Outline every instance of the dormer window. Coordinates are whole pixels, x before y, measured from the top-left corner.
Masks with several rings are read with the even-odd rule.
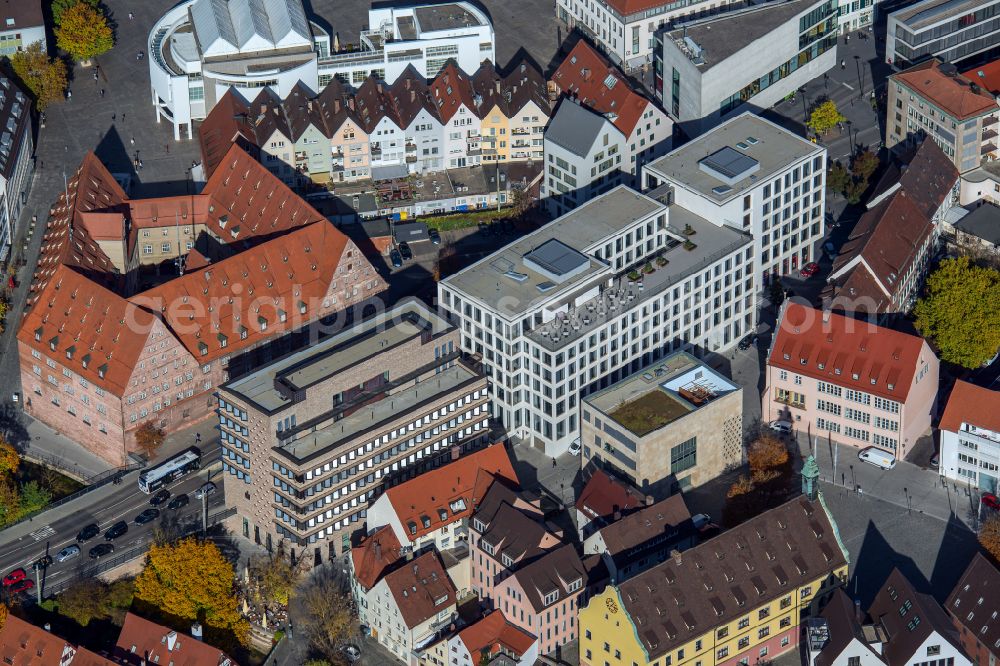
[[[72,359],[75,352],[75,346],[70,346],[66,351],[66,358],[68,359]]]
[[[35,341],[41,341],[42,336],[43,332],[43,328],[39,326],[34,332]]]
[[[556,590],[547,594],[543,597],[543,604],[546,606],[550,605],[554,603],[558,600],[559,596],[558,590]]]
[[[220,332],[217,336],[221,348],[227,347],[228,341],[227,336]]]
[[[567,591],[571,593],[581,589],[582,587],[582,578],[579,578],[569,583],[567,587]]]
[[[784,353],[783,356],[784,360],[790,360],[790,354],[786,353]]]
[[[415,522],[409,520],[408,525],[409,532],[411,535],[415,535],[417,531],[417,526]]]
[[[248,329],[245,327],[241,325],[239,328],[240,339],[243,340],[247,338],[248,333]]]
[[[871,377],[870,380],[871,385],[876,385],[877,383],[877,378],[875,377]]]
[[[299,301],[298,305],[300,314],[306,314],[307,307],[306,306],[305,302],[301,301]]]
[[[431,520],[429,516],[423,515],[425,516],[421,516],[421,522],[424,528],[430,528],[431,526]]]
[[[890,390],[890,391],[894,390],[894,384],[891,383],[887,385],[888,390]]]
[[[501,560],[504,566],[509,567],[513,566],[514,562],[513,558],[505,552],[501,556]]]
[[[267,320],[263,317],[258,317],[258,322],[260,330],[263,331],[267,329],[267,324],[268,324]]]
[[[91,355],[89,354],[85,354],[81,359],[82,365],[84,369],[88,368],[91,359]]]
[[[278,313],[279,322],[286,322],[287,318],[287,315],[285,311],[280,309],[279,308]]]
[[[206,356],[208,352],[208,347],[203,341],[199,341],[198,346],[200,355],[202,356]]]
[[[807,361],[808,362],[806,358],[800,358],[800,364],[803,365],[807,365]]]
[[[106,375],[106,374],[108,367],[105,363],[98,368],[98,376],[103,379]]]
[[[842,373],[842,369],[840,368],[835,368],[835,375],[841,375]]]
[[[58,336],[54,336],[56,337],[51,338],[49,342],[50,349],[51,351],[55,351],[57,347],[58,343]]]
[[[852,373],[852,379],[855,380],[859,380],[859,374],[857,373]]]

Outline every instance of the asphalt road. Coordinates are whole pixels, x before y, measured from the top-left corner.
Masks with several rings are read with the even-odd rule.
[[[158,527],[171,532],[181,526],[200,525],[202,506],[192,495],[210,476],[219,489],[209,497],[208,510],[210,514],[218,511],[224,506],[223,477],[217,470],[204,469],[187,476],[167,487],[173,496],[190,495],[190,504],[178,510],[168,510],[165,503],[159,506],[160,518],[144,525],[135,525],[134,518],[143,510],[150,507],[150,497],[137,488],[138,471],[126,475],[120,485],[108,486],[36,516],[30,523],[17,525],[0,533],[0,572],[5,575],[18,568],[23,568],[32,576],[31,564],[47,553],[53,557],[66,546],[77,543],[76,536],[82,528],[92,523],[97,523],[102,533],[80,545],[80,555],[63,563],[55,562],[46,569],[42,578],[43,594],[47,588],[63,584],[79,575],[82,570],[95,562],[88,557],[89,550],[100,543],[105,543],[104,532],[121,519],[129,524],[128,532],[114,541],[115,553],[122,553],[136,546],[150,543]]]

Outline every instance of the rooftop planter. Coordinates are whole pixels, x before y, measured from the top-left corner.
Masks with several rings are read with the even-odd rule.
[[[667,259],[662,255],[658,256],[657,255],[656,262],[657,266],[660,267],[666,266],[669,263]]]
[[[654,268],[652,264],[652,263],[647,261],[644,266],[643,265],[642,271],[647,274],[654,272]]]
[[[686,236],[691,236],[695,234],[696,232],[691,226],[690,224],[685,224],[685,226],[683,230],[683,234]]]
[[[693,250],[697,247],[695,243],[694,243],[690,240],[685,240],[683,247],[688,251],[692,251]]]
[[[636,282],[641,280],[642,276],[637,270],[632,270],[627,274],[627,278],[632,282]]]

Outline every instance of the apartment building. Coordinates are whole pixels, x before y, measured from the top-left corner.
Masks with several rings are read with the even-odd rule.
[[[604,389],[581,399],[581,424],[582,464],[593,463],[614,473],[638,487],[642,493],[663,496],[706,483],[743,462],[742,389],[687,352],[676,352]]]
[[[887,62],[899,71],[928,58],[939,58],[945,62],[956,64],[963,61],[974,63],[977,56],[1000,46],[1000,0],[922,0],[889,13],[887,18],[886,55]]]
[[[940,432],[939,473],[946,478],[964,483],[987,492],[997,493],[1000,476],[1000,421],[997,417],[1000,412],[1000,393],[960,380],[955,383],[944,410],[938,428]]]
[[[944,608],[958,634],[958,639],[966,655],[970,657],[973,666],[995,666],[1000,659],[1000,577],[1000,570],[982,552],[977,552],[945,602]]]
[[[854,30],[871,27],[874,22],[874,15],[879,11],[877,7],[881,0],[839,0],[838,15],[838,25],[841,32],[847,34]]]
[[[445,135],[442,153],[447,167],[462,167],[481,163],[482,150],[480,135],[481,120],[477,114],[476,94],[473,90],[471,78],[457,68],[453,62],[449,62],[430,85],[431,99],[438,111]]]
[[[309,341],[308,326],[323,317],[364,307],[386,284],[354,244],[235,145],[200,195],[159,199],[160,211],[171,223],[195,216],[210,229],[204,240],[217,249],[213,262],[147,288],[133,268],[145,244],[141,229],[126,235],[129,199],[97,158],[89,154],[51,211],[18,340],[25,412],[59,432],[74,432],[74,440],[111,463],[120,465],[134,445],[134,431],[148,420],[169,431],[208,416],[216,408],[215,387]],[[127,266],[118,266],[91,234],[91,225],[104,225],[110,216],[118,221],[123,257],[132,257]]]
[[[580,40],[562,61],[550,80],[550,98],[561,94],[603,116],[619,130],[624,138],[625,148],[619,168],[629,176],[627,181],[631,184],[647,162],[668,152],[672,148],[673,122],[655,103],[633,88],[618,68],[612,65],[584,40]]]
[[[484,659],[489,663],[495,660],[513,666],[534,666],[538,658],[538,639],[511,622],[502,611],[495,610],[459,631],[448,640],[447,651],[451,659],[442,666],[478,666]]]
[[[818,611],[833,589],[847,580],[848,554],[822,501],[800,497],[767,511],[685,552],[676,551],[666,561],[624,582],[610,585],[580,610],[580,661],[585,666],[603,665],[606,660],[650,666],[656,664],[726,666],[773,658],[797,648],[801,625],[806,617]]]
[[[772,278],[793,273],[818,256],[816,247],[822,235],[822,219],[825,203],[826,149],[795,135],[763,118],[747,112],[727,121],[643,168],[643,189],[666,184],[672,188],[674,203],[715,225],[749,234],[753,239],[751,283],[747,293],[759,294]]]
[[[512,160],[543,159],[543,137],[550,110],[544,79],[539,71],[525,61],[521,61],[505,76],[501,76],[489,61],[483,63],[471,78],[481,124],[482,162],[507,162]]]
[[[4,21],[0,29],[0,55],[9,57],[16,52],[24,50],[36,42],[40,42],[42,52],[47,53],[47,41],[45,24],[41,0],[20,0],[13,2],[6,2],[1,15]]]
[[[620,185],[439,283],[438,296],[447,317],[461,329],[461,349],[480,358],[491,381],[492,412],[514,436],[528,440],[551,456],[562,454],[579,435],[579,396],[609,385],[679,348],[713,351],[729,348],[751,329],[754,320],[750,295],[751,238],[735,229],[718,226],[677,205],[670,205]]]
[[[786,302],[781,314],[779,327],[768,355],[762,410],[764,421],[789,420],[800,431],[807,432],[858,448],[873,446],[890,451],[899,459],[904,458],[920,438],[929,432],[937,398],[939,365],[938,358],[922,338],[835,313],[823,312],[798,303]]]
[[[28,196],[34,171],[34,146],[30,115],[31,101],[10,77],[0,75],[0,125],[3,129],[0,135],[0,260],[5,260],[10,254],[17,223]],[[3,32],[0,32],[0,53],[2,55],[5,43]],[[44,43],[44,27],[42,27],[42,40]]]
[[[877,592],[866,614],[862,614],[858,603],[853,603],[843,590],[838,590],[820,617],[810,623],[809,632],[829,637],[817,650],[810,650],[812,666],[848,666],[852,664],[903,666],[926,663],[936,666],[973,666],[962,650],[958,634],[939,604],[930,594],[917,592],[907,578],[894,567],[885,583]]]
[[[595,2],[575,0],[558,0],[556,4],[556,17],[571,29],[576,28],[595,41],[617,66],[630,70],[649,64],[652,59],[655,32],[662,26],[726,11],[741,4],[734,0],[723,0],[716,2],[693,0],[689,2],[664,2],[657,0],[599,0]]]
[[[940,234],[958,197],[959,175],[953,163],[933,141],[925,139],[897,181],[875,197],[848,236],[834,262],[824,294],[828,308],[848,312],[861,312],[881,318],[908,313],[918,297],[931,259],[937,250]]]
[[[688,136],[698,136],[738,113],[770,108],[837,64],[838,0],[794,0],[790,2],[764,2],[715,16],[688,22],[657,32],[654,46],[654,86],[658,97]]]
[[[997,138],[1000,127],[1000,110],[996,99],[973,82],[959,74],[953,64],[931,59],[890,76],[888,86],[886,147],[900,154],[910,150],[926,137],[932,139],[953,162],[961,173],[980,167],[981,162],[997,160],[1000,142]]]
[[[459,361],[457,331],[415,300],[406,300],[393,308],[219,387],[219,414],[224,470],[249,486],[232,500],[243,535],[270,546],[274,539],[287,539],[292,547],[301,547],[317,562],[349,550],[350,533],[363,526],[370,505],[384,488],[444,463],[462,451],[471,451],[487,443],[489,429],[485,380],[470,367]],[[369,525],[380,526],[387,523],[370,520]]]

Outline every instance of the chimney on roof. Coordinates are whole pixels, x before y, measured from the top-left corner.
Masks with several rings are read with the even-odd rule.
[[[335,99],[334,102],[334,113],[339,113],[341,107],[341,103],[339,99]]]
[[[383,88],[381,83],[380,81],[377,85],[377,90],[379,94],[382,94],[383,92]]]
[[[412,104],[415,100],[415,90],[410,89],[410,101]]]
[[[405,89],[410,90],[411,88],[411,80],[410,78],[406,78],[404,82]]]
[[[654,499],[652,495],[646,495],[645,498],[645,505],[648,506],[652,506],[654,503]]]
[[[682,555],[680,551],[676,549],[672,549],[670,553],[671,557],[677,566],[682,565]]]
[[[374,543],[374,550],[376,558],[380,560],[382,556],[382,551],[380,541],[376,540]]]
[[[267,110],[267,106],[266,103],[261,103],[260,108],[260,112],[261,114],[265,114]]]
[[[616,508],[613,512],[613,520],[616,522],[620,520],[621,520],[622,515],[620,510]]]
[[[355,108],[355,102],[353,97],[349,97],[347,103],[348,108],[352,110],[356,109]]]
[[[495,82],[495,90],[498,95],[500,92],[501,82],[498,78]]]
[[[460,450],[459,446],[452,446],[450,450],[450,457],[451,461],[457,461],[460,455]]]
[[[193,638],[199,641],[203,641],[203,632],[202,627],[199,622],[195,622],[191,627],[190,633]]]
[[[414,563],[413,566],[413,573],[416,578],[418,575],[418,564]]]
[[[165,636],[166,646],[168,651],[173,651],[176,644],[177,639],[177,635],[176,631],[171,631]]]

